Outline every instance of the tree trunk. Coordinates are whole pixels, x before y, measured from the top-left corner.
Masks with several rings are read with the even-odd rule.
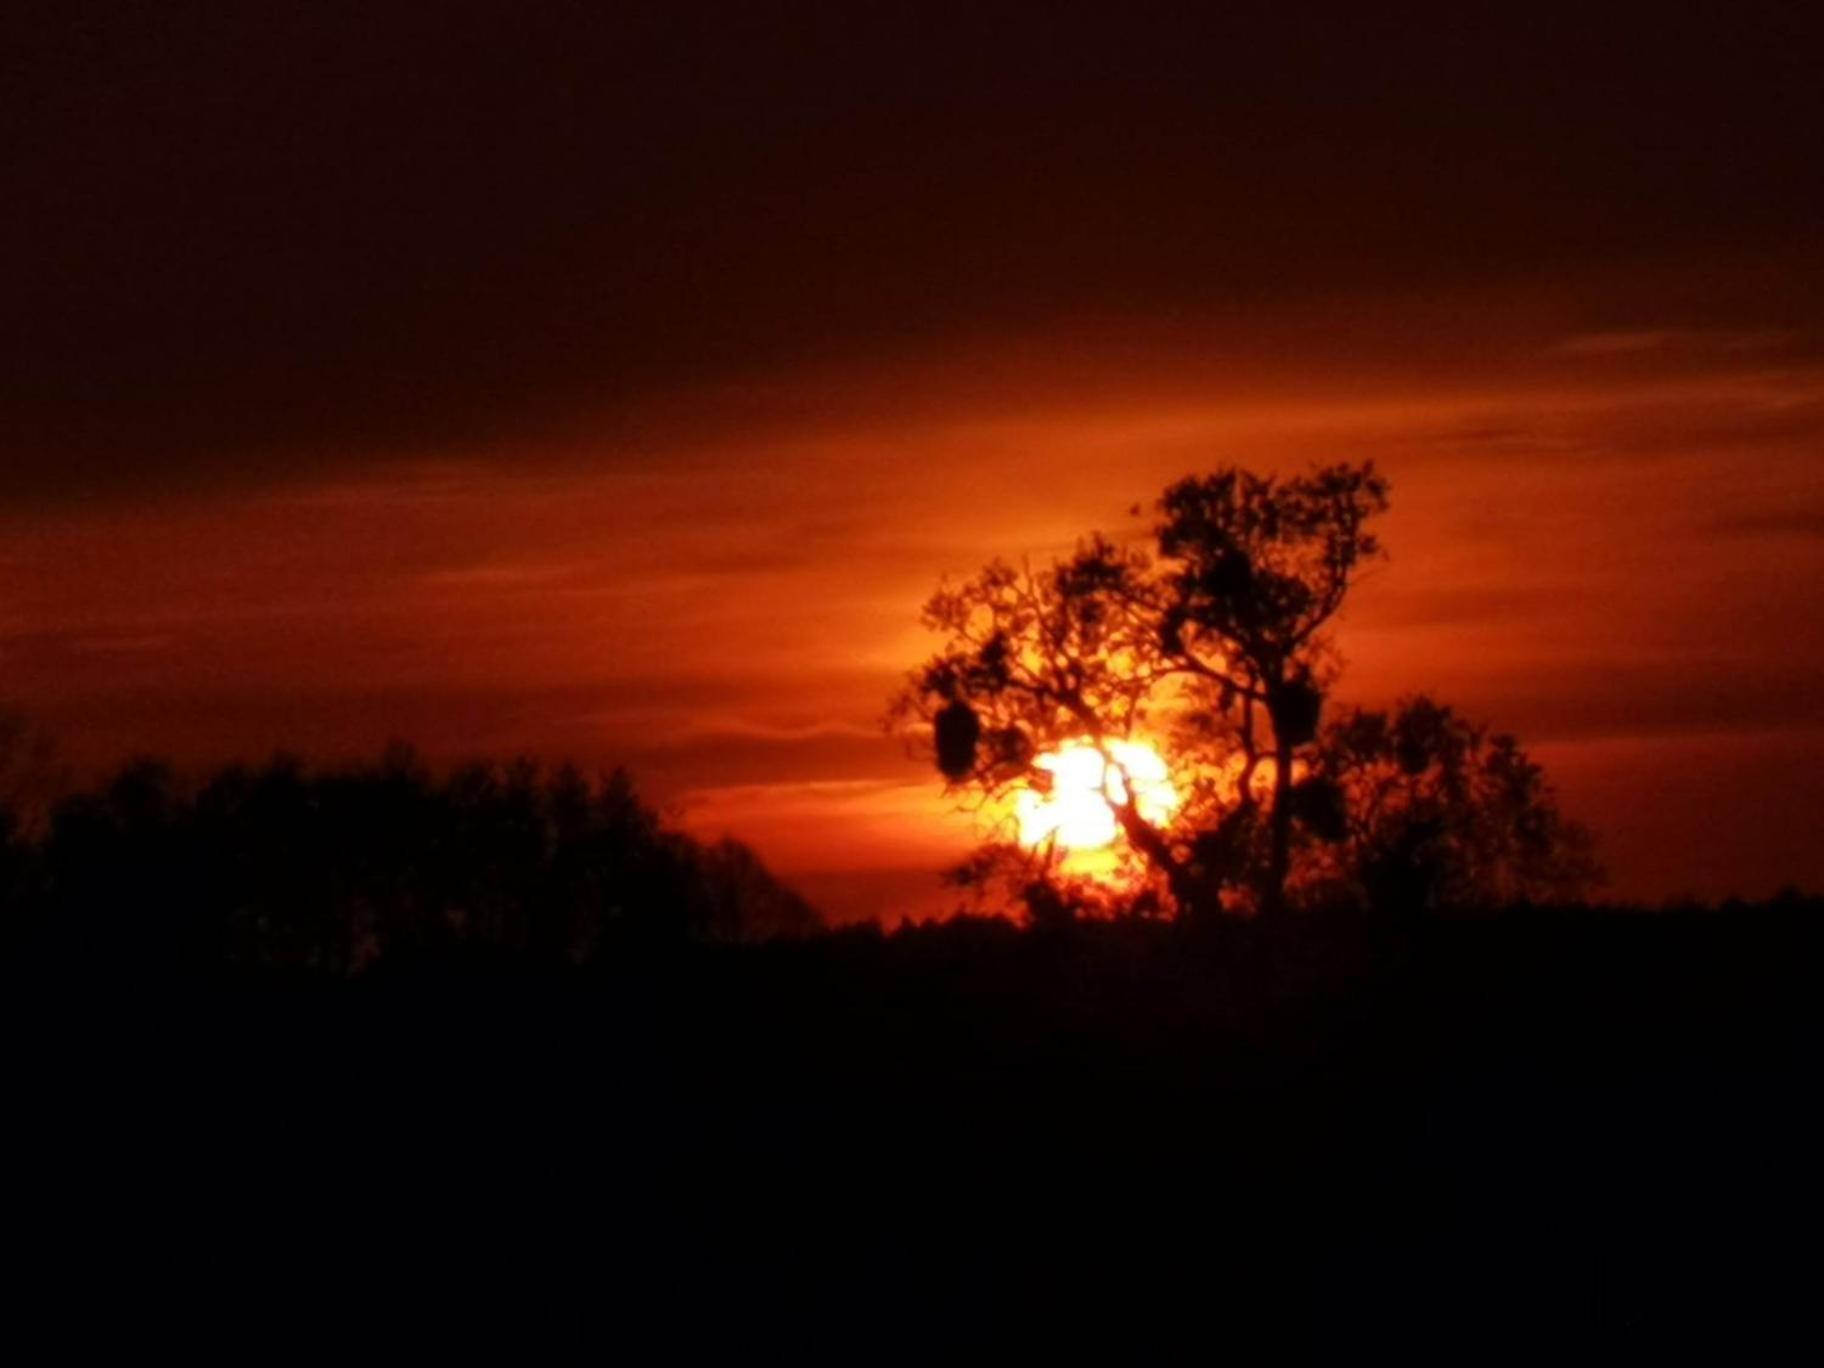
[[[1262,907],[1263,913],[1276,914],[1284,910],[1285,888],[1289,871],[1292,818],[1292,747],[1275,736],[1273,802],[1270,817],[1270,860]]]
[[[1138,815],[1130,802],[1113,808],[1130,842],[1149,862],[1155,869],[1165,875],[1174,901],[1181,916],[1191,918],[1199,917],[1210,911],[1207,891],[1199,886],[1183,863],[1177,859],[1163,835]]]

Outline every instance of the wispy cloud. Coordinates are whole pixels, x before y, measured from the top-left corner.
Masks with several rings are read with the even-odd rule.
[[[1778,329],[1752,329],[1648,328],[1644,329],[1598,331],[1573,335],[1549,344],[1546,350],[1551,353],[1584,357],[1628,356],[1648,353],[1695,352],[1741,353],[1774,350],[1795,341],[1799,335],[1795,331]]]

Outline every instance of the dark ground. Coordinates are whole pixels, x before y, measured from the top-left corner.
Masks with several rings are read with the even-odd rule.
[[[1690,913],[1515,912],[1493,920],[1376,927],[1357,920],[1209,929],[1100,926],[1041,936],[990,922],[758,946],[656,950],[584,976],[492,962],[398,965],[349,983],[269,978],[101,980],[18,966],[8,993],[9,1303],[61,1345],[240,1351],[467,1349],[502,1359],[556,1349],[647,1358],[842,1359],[1068,1352],[1118,1361],[1395,1354],[1407,1360],[1789,1358],[1816,1352],[1821,1192],[1816,1092],[1824,904],[1794,901]]]

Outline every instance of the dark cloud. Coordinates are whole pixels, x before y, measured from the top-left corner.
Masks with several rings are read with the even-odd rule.
[[[1665,741],[1675,737],[1770,735],[1808,736],[1807,745],[1817,742],[1817,671],[1810,659],[1787,665],[1762,661],[1698,659],[1654,664],[1606,660],[1564,661],[1547,670],[1482,675],[1466,670],[1449,691],[1449,699],[1471,718],[1496,720],[1497,729],[1515,731],[1528,741],[1542,743],[1629,740]]]
[[[1530,621],[1565,609],[1562,591],[1548,586],[1464,586],[1431,584],[1392,590],[1382,589],[1365,609],[1352,608],[1350,618],[1352,625],[1387,628],[1402,628],[1495,622]]]
[[[6,21],[6,214],[0,217],[1,496],[161,491],[281,477],[330,462],[484,444],[593,414],[601,451],[638,449],[654,397],[753,369],[894,353],[966,334],[1113,315],[1179,322],[1358,288],[1515,278],[1672,253],[1702,264],[1732,253],[1812,249],[1824,209],[1813,144],[1824,101],[1803,9],[1629,18],[1545,13],[1207,6],[1181,12],[972,5],[358,4],[353,6],[24,5]],[[1592,335],[1628,336],[1640,320],[1591,318]],[[1801,325],[1773,310],[1736,328]]]
[[[1731,535],[1760,537],[1770,533],[1806,539],[1824,539],[1824,507],[1812,506],[1739,513],[1717,519],[1713,524],[1716,530]]]

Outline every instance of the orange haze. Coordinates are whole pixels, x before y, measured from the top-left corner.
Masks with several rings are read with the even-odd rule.
[[[485,447],[361,452],[361,462],[303,461],[295,478],[8,507],[0,560],[0,695],[49,725],[81,766],[153,750],[193,763],[289,748],[331,756],[409,737],[434,756],[523,751],[631,766],[645,788],[703,831],[733,830],[840,915],[932,909],[934,871],[967,840],[927,774],[879,732],[884,696],[926,648],[915,614],[935,581],[1000,553],[1053,555],[1092,527],[1139,534],[1129,510],[1178,475],[1230,459],[1287,469],[1308,461],[1373,457],[1393,480],[1387,559],[1363,581],[1343,621],[1344,698],[1373,702],[1423,688],[1520,735],[1547,763],[1571,812],[1596,827],[1618,896],[1764,894],[1787,882],[1824,884],[1823,616],[1816,595],[1824,576],[1824,353],[1803,331],[1674,318],[1675,304],[1529,285],[1400,302],[1368,298],[1193,330],[1104,320],[849,365],[811,363],[687,393]]]

